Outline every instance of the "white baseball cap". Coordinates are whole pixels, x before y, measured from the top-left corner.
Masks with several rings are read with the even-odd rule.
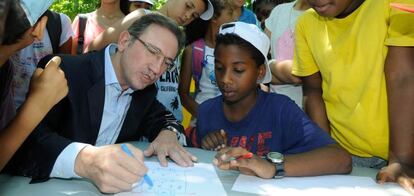
[[[37,21],[42,15],[51,5],[53,2],[53,0],[21,0],[20,3],[20,4],[26,15],[32,27],[33,26],[34,26]]]
[[[128,0],[131,2],[143,2],[147,3],[151,5],[154,5],[153,0]]]
[[[207,10],[200,15],[200,18],[203,20],[207,20],[211,19],[214,13],[214,8],[210,1],[211,0],[206,0],[208,5],[207,6]]]
[[[219,34],[225,35],[226,34],[235,34],[244,40],[248,42],[260,51],[265,59],[265,63],[266,72],[264,78],[259,83],[270,83],[272,79],[272,76],[267,57],[269,51],[270,45],[270,41],[266,34],[262,32],[262,31],[259,27],[255,25],[242,22],[232,22],[221,25],[219,32]]]

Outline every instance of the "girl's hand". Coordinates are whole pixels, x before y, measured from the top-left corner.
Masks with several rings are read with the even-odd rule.
[[[250,152],[243,148],[238,147],[236,148],[225,148],[221,150],[217,153],[213,162],[217,167],[223,170],[238,170],[242,173],[248,175],[252,175],[257,176],[263,178],[271,178],[274,176],[276,169],[275,165],[264,159],[255,155],[252,157],[247,159],[245,158],[239,158]]]
[[[209,133],[202,139],[201,143],[201,147],[204,149],[208,150],[212,150],[216,151],[226,147],[227,145],[227,136],[226,132],[222,129],[221,130]]]

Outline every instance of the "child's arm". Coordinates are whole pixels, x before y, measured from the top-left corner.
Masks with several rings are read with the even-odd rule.
[[[202,137],[201,146],[202,148],[208,150],[212,150],[216,151],[226,147],[227,145],[227,136],[226,132],[222,129],[220,130],[208,133],[203,139]]]
[[[300,78],[291,74],[292,70],[292,60],[288,60],[280,61],[273,60],[269,62],[269,64],[272,74],[272,81],[271,83],[275,85],[286,84],[301,84],[302,82]]]
[[[26,100],[15,117],[4,130],[0,131],[0,170],[3,168],[23,142],[53,106],[57,103],[64,97],[65,97],[68,91],[67,82],[63,72],[59,69],[60,59],[55,57],[50,61],[45,69],[38,68],[33,75],[31,81],[29,94]]]
[[[349,173],[352,169],[352,163],[351,156],[346,151],[336,144],[331,144],[308,152],[292,155],[285,155],[284,162],[285,176],[310,176],[343,173]],[[248,153],[248,151],[240,147],[235,148],[228,148],[224,149],[218,153],[213,161],[214,164],[221,169],[228,170],[230,169],[235,170],[240,170],[240,172],[249,175],[256,175],[262,178],[273,178],[276,170],[276,166],[270,162],[257,156],[250,159],[234,159]]]
[[[400,183],[406,190],[410,189],[411,193],[414,193],[413,184],[414,186],[414,179],[406,180],[408,183],[402,182],[400,178],[409,178],[408,176],[414,177],[414,100],[414,47],[394,47],[390,46],[385,64],[385,71],[387,88],[389,113],[390,135],[390,147],[389,166],[380,172],[389,170],[394,171],[391,165],[400,165],[400,172],[391,172],[393,180]],[[386,178],[380,178],[379,181],[382,182],[386,180]]]
[[[17,40],[16,43],[14,43],[10,45],[0,45],[0,68],[4,65],[7,60],[14,54],[20,50],[32,44],[35,39],[36,38],[32,35],[33,29],[34,28],[30,28],[26,30],[26,31],[22,36],[22,37]]]
[[[324,102],[322,98],[322,80],[321,76],[319,72],[306,77],[302,77],[303,84],[304,108],[305,111],[313,121],[317,123],[322,129],[328,132],[330,131],[330,123],[328,119]]]
[[[190,94],[190,88],[192,77],[192,45],[188,45],[185,49],[183,53],[181,68],[180,73],[180,78],[179,83],[178,90],[181,100],[183,106],[190,112],[192,116],[197,116],[197,112],[198,104]]]

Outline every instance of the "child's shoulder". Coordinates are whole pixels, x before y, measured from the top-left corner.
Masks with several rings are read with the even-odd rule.
[[[261,105],[261,107],[268,108],[272,108],[272,110],[276,112],[276,111],[289,110],[298,107],[296,103],[291,99],[287,96],[282,94],[279,94],[271,92],[266,92],[260,91],[260,93],[258,101],[260,101],[259,105]]]
[[[260,90],[259,93],[262,98],[260,99],[261,101],[270,102],[272,103],[275,102],[279,103],[284,102],[289,102],[287,101],[291,100],[288,96],[281,94],[270,92],[265,92]]]
[[[211,98],[203,102],[199,105],[198,110],[200,112],[205,112],[210,110],[214,110],[221,105],[222,105],[222,97],[221,95],[213,98]]]

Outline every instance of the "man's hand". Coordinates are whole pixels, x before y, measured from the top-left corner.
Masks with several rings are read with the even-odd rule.
[[[60,57],[53,57],[46,65],[45,69],[37,68],[34,73],[31,79],[30,86],[29,94],[27,100],[36,103],[41,111],[48,111],[57,103],[63,98],[67,95],[68,91],[67,81],[65,77],[64,72],[58,67],[61,62]]]
[[[414,195],[414,179],[408,176],[403,170],[400,164],[396,162],[392,163],[385,167],[381,169],[377,175],[377,182],[381,184],[385,183],[386,182],[396,182],[411,194]]]
[[[190,153],[185,150],[178,142],[177,137],[175,133],[169,130],[162,130],[159,134],[155,140],[154,140],[144,152],[144,156],[151,156],[155,153],[157,155],[161,165],[162,166],[167,167],[167,161],[166,157],[168,156],[180,166],[188,167],[193,166],[193,161],[197,161],[197,158]]]
[[[226,147],[227,145],[227,136],[226,132],[222,129],[221,130],[213,132],[208,133],[202,140],[201,143],[201,147],[204,149],[208,150],[212,150],[216,151]]]
[[[225,148],[221,150],[217,153],[213,162],[217,167],[223,170],[238,170],[242,173],[248,175],[252,175],[257,176],[263,178],[272,178],[274,175],[276,170],[275,165],[266,160],[254,155],[253,157],[248,159],[244,159],[238,158],[250,152],[245,149],[240,147],[235,148]]]
[[[132,153],[134,157],[130,156],[121,149],[120,145],[111,145],[99,147],[92,146],[88,146],[81,150],[75,160],[75,172],[80,176],[92,180],[100,190],[105,193],[115,193],[123,191],[128,191],[132,189],[132,185],[138,181],[147,173],[148,169],[144,164],[144,157],[142,151],[129,144],[126,144]]]

